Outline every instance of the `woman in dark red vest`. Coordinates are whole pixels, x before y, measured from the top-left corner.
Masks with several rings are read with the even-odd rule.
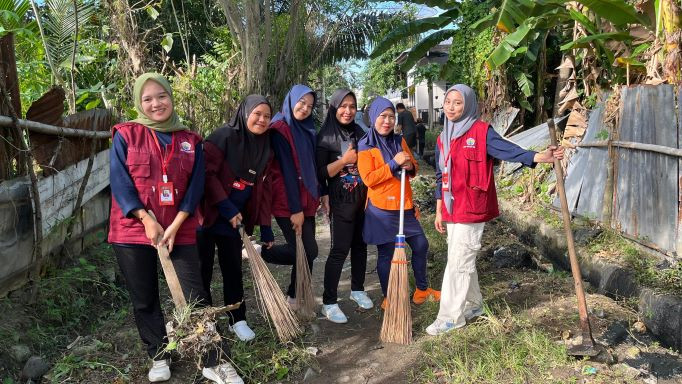
[[[436,197],[437,201],[435,227],[441,234],[447,231],[448,257],[442,285],[440,306],[437,318],[426,330],[430,335],[438,335],[466,325],[466,321],[482,313],[482,302],[475,262],[477,252],[481,246],[481,238],[485,222],[497,217],[499,213],[493,173],[493,158],[513,162],[519,162],[532,168],[538,163],[552,163],[554,158],[563,159],[563,148],[551,147],[540,153],[526,150],[504,139],[487,123],[479,120],[478,107],[475,91],[463,84],[456,84],[446,92],[443,106],[446,117],[444,129],[437,139],[436,156]]]
[[[267,262],[284,265],[293,265],[290,284],[287,292],[289,304],[294,306],[295,288],[296,233],[301,235],[311,271],[312,273],[313,260],[317,257],[318,249],[315,237],[315,214],[319,205],[320,188],[317,177],[315,162],[316,133],[312,113],[315,103],[315,93],[306,85],[295,85],[286,96],[281,111],[275,115],[271,124],[271,142],[274,155],[273,163],[268,172],[272,186],[272,213],[286,240],[286,244],[278,245],[262,250],[262,256]]]
[[[139,118],[112,128],[113,142],[111,151],[110,180],[112,196],[109,237],[133,304],[135,320],[141,338],[153,363],[148,375],[149,381],[160,382],[170,379],[168,354],[163,351],[167,340],[163,314],[160,304],[158,283],[156,246],[166,244],[186,299],[205,305],[207,297],[202,285],[196,242],[197,218],[194,214],[204,189],[204,161],[200,136],[187,130],[174,111],[171,86],[161,74],[147,73],[137,79],[134,88],[134,99]],[[217,383],[244,383],[229,363],[219,364],[218,351],[212,351],[204,360],[203,376]],[[223,342],[222,350],[227,353],[227,346]],[[147,211],[153,211],[156,220],[150,215]]]
[[[204,224],[197,232],[204,288],[210,295],[210,290],[216,245],[218,249],[218,258],[223,280],[223,297],[225,305],[243,302],[239,308],[230,312],[229,320],[230,328],[240,340],[247,341],[253,339],[255,335],[246,322],[246,309],[242,277],[242,243],[238,228],[239,223],[245,224],[247,233],[251,233],[255,224],[260,225],[261,240],[270,247],[274,239],[270,225],[269,193],[263,175],[271,155],[268,130],[272,115],[272,109],[266,98],[260,95],[249,95],[244,100],[229,123],[215,131],[206,138],[204,145],[206,160],[206,181],[204,197]]]

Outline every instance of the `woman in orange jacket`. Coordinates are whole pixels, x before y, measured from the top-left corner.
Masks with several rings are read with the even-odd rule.
[[[407,144],[401,135],[395,134],[393,130],[396,121],[394,105],[387,99],[378,96],[370,105],[369,115],[372,126],[368,133],[358,142],[358,169],[363,182],[368,188],[363,236],[366,243],[376,245],[378,253],[377,268],[383,294],[386,296],[391,262],[394,250],[395,236],[398,232],[400,200],[400,170],[405,169],[410,177],[415,177],[417,170],[417,165]],[[413,296],[414,304],[422,304],[430,295],[437,301],[440,297],[440,292],[428,287],[426,272],[426,258],[428,250],[428,242],[421,226],[417,219],[417,212],[412,200],[412,192],[409,182],[405,186],[405,198],[404,231],[406,240],[412,251],[412,265],[416,283],[416,290]]]

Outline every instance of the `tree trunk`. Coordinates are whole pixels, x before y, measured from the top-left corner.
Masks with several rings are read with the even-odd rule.
[[[544,107],[544,93],[546,74],[546,40],[549,32],[546,32],[542,38],[542,41],[538,57],[537,68],[536,96],[535,98],[536,105],[535,107],[536,111],[535,126],[542,124],[547,119]]]
[[[569,63],[572,63],[573,58],[569,55],[564,54],[562,57],[562,64],[559,70],[557,82],[555,90],[552,115],[553,117],[557,117],[560,108],[559,104],[561,101],[561,95],[562,91],[567,84],[573,72],[573,68],[569,67]]]
[[[661,0],[661,5],[662,19],[665,36],[665,58],[663,67],[664,77],[672,84],[679,84],[682,78],[682,23],[681,10],[677,0]]]
[[[1,79],[6,85],[10,97],[10,101],[9,105],[0,102],[0,114],[8,116],[11,115],[9,106],[21,117],[21,103],[16,66],[16,61],[14,47],[14,36],[11,32],[0,38],[0,66],[3,70],[3,78]],[[21,175],[25,173],[24,161],[22,152],[16,149],[20,147],[21,137],[17,136],[16,131],[10,128],[1,127],[0,130],[0,135],[7,140],[0,140],[0,177],[0,181],[10,179],[16,174]],[[11,160],[16,159],[16,163]],[[15,164],[17,169],[13,169]]]

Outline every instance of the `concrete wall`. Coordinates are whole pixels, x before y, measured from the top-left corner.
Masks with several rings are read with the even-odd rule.
[[[31,199],[29,193],[29,182],[27,177],[18,178],[0,183],[0,296],[26,283],[39,271],[40,266],[49,260],[59,263],[59,259],[55,257],[65,250],[71,255],[77,255],[85,247],[95,242],[105,241],[104,232],[100,231],[99,236],[89,236],[99,229],[105,229],[108,221],[111,196],[108,186],[108,166],[93,167],[93,176],[89,180],[83,204],[73,213],[73,199],[63,199],[64,204],[60,204],[58,210],[63,216],[58,220],[50,220],[48,230],[42,229],[45,233],[42,248],[42,255],[33,255],[34,239],[34,225]],[[79,179],[73,179],[69,184],[60,189],[51,188],[60,196],[66,195],[65,191],[76,188],[80,185]],[[57,185],[57,178],[63,178],[64,174],[58,174],[39,180],[39,185]],[[68,243],[64,244],[69,220],[75,220],[72,237]],[[47,193],[41,196],[41,202],[54,201],[54,195]],[[49,203],[44,203],[43,218],[50,213]],[[101,152],[97,157],[106,158],[108,150],[106,154]],[[83,164],[78,164],[71,167],[83,168]],[[61,209],[68,204],[72,206],[67,210]]]

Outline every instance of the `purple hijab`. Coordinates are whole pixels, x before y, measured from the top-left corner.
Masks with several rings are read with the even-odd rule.
[[[395,114],[395,109],[393,103],[388,99],[381,97],[377,97],[371,104],[368,111],[371,127],[365,136],[359,141],[358,145],[360,150],[370,148],[378,148],[381,152],[384,161],[387,165],[393,159],[396,154],[402,151],[402,135],[397,135],[391,130],[386,136],[382,136],[376,129],[375,124],[380,114],[387,109],[391,109]]]
[[[316,172],[315,162],[316,142],[316,131],[312,114],[305,119],[301,121],[295,119],[293,113],[293,108],[300,99],[308,93],[312,94],[315,102],[316,96],[313,90],[305,85],[298,84],[293,86],[285,98],[280,112],[275,115],[272,121],[273,123],[280,120],[284,120],[290,128],[293,136],[294,146],[298,157],[302,180],[305,187],[314,198],[319,198],[319,187]]]

